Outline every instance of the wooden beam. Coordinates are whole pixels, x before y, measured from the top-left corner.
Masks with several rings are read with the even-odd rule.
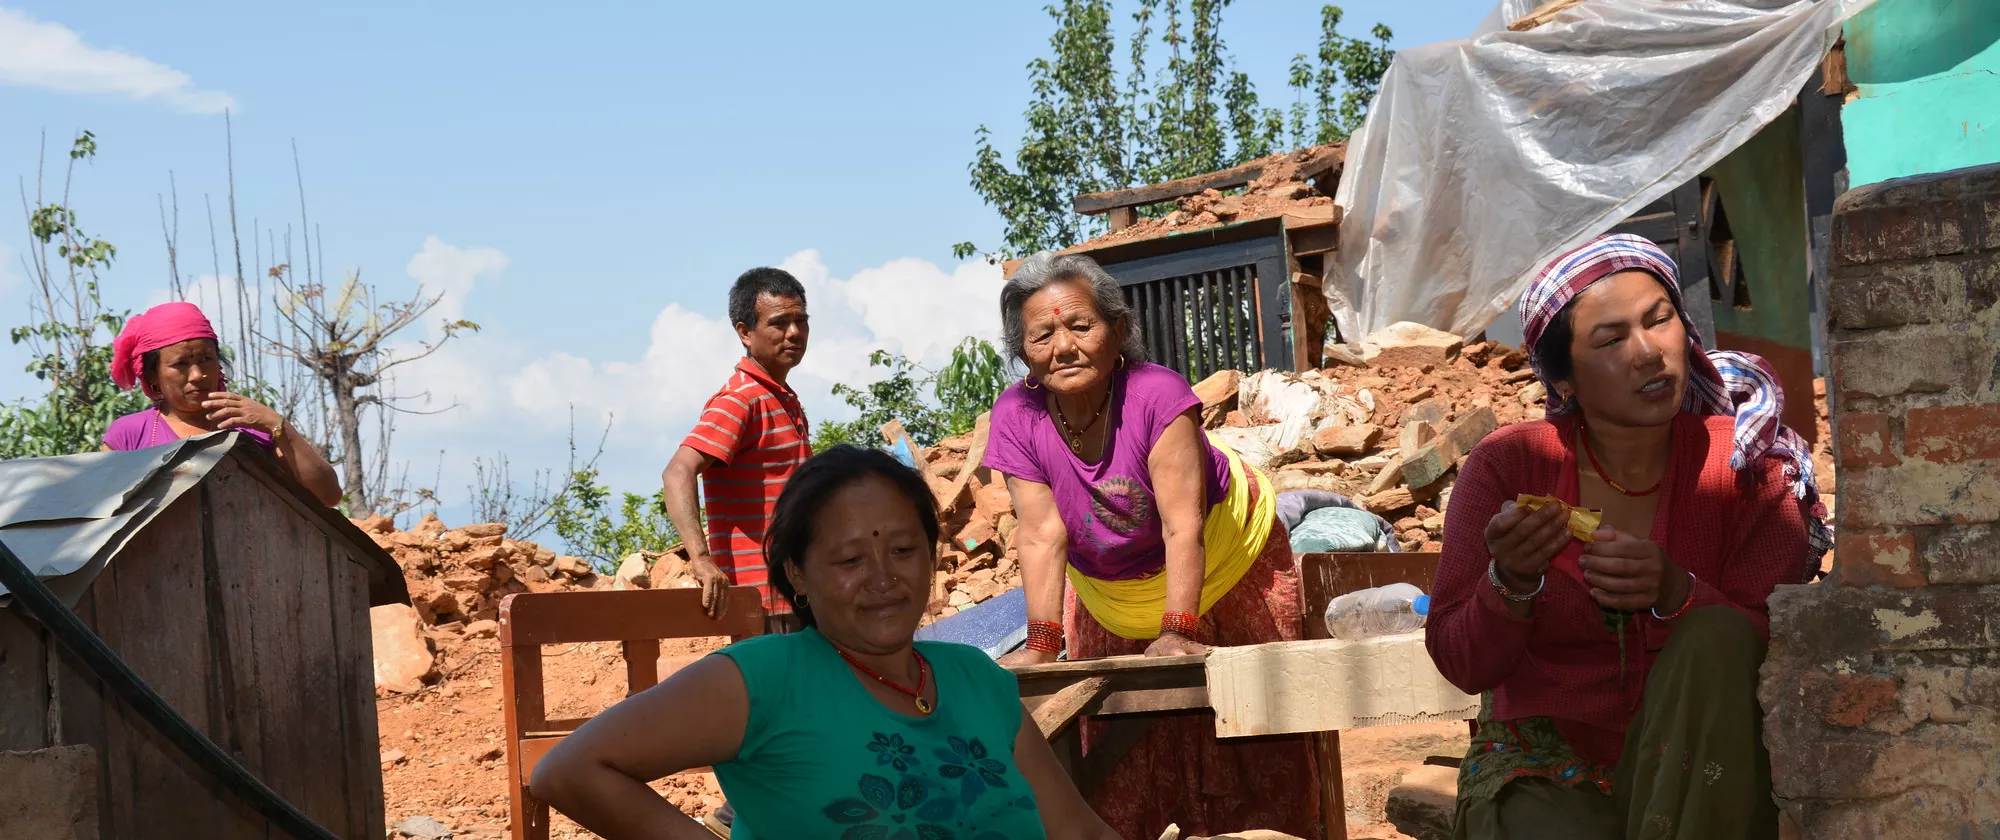
[[[1516,32],[1532,30],[1552,20],[1568,9],[1584,1],[1582,0],[1549,0],[1526,15],[1510,23],[1508,29]]]
[[[726,590],[728,605],[722,619],[712,619],[700,608],[700,589],[551,592],[511,594],[502,600],[500,611],[502,647],[643,639],[721,636],[742,638],[762,634],[764,616],[757,588],[738,586]]]
[[[1103,694],[1110,684],[1107,677],[1090,677],[1066,687],[1040,705],[1033,713],[1034,719],[1045,739],[1051,739],[1077,718],[1082,711]]]
[[[1168,657],[1125,656],[1011,667],[1019,680],[1022,701],[1032,714],[1073,685],[1096,677],[1106,678],[1108,684],[1088,713],[1094,716],[1136,715],[1157,712],[1208,708],[1208,700],[1202,664],[1208,654]]]
[[[1111,231],[1117,231],[1136,225],[1138,217],[1136,208],[1130,207],[1120,207],[1109,210],[1109,221]]]
[[[1339,229],[1337,224],[1324,224],[1308,227],[1287,229],[1287,236],[1294,257],[1330,253],[1337,250]]]
[[[1275,156],[1257,160],[1227,169],[1145,186],[1080,195],[1073,200],[1073,210],[1084,215],[1102,214],[1119,208],[1147,206],[1199,193],[1208,189],[1228,189],[1251,183],[1262,176],[1267,166],[1280,162]],[[1297,166],[1295,177],[1302,180],[1319,176],[1340,166],[1344,160],[1345,152],[1344,144],[1321,148],[1314,157]]]

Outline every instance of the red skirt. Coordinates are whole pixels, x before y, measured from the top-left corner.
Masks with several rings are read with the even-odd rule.
[[[1191,711],[1146,716],[1151,726],[1090,797],[1092,808],[1123,838],[1155,838],[1170,824],[1177,824],[1184,834],[1209,835],[1256,829],[1272,830],[1302,837],[1317,837],[1320,830],[1320,787],[1311,735],[1217,739],[1213,712]],[[1283,522],[1275,522],[1265,548],[1237,585],[1199,619],[1196,640],[1216,647],[1303,639],[1301,579]],[[1065,619],[1069,658],[1080,659],[1143,653],[1151,641],[1120,638],[1089,617],[1072,589],[1066,594]],[[1085,718],[1081,730],[1085,754],[1104,737],[1109,723]]]

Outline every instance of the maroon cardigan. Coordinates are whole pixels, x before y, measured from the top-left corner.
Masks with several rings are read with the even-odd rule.
[[[1625,673],[1621,676],[1618,641],[1605,625],[1576,564],[1585,546],[1576,540],[1555,560],[1530,620],[1514,616],[1488,581],[1484,529],[1503,503],[1522,493],[1552,495],[1574,505],[1578,500],[1577,417],[1510,425],[1492,434],[1469,455],[1451,494],[1425,644],[1441,674],[1468,694],[1493,690],[1493,720],[1550,717],[1581,758],[1606,765],[1617,763],[1628,723],[1640,704],[1647,674],[1674,627],[1642,612],[1626,628]],[[1730,469],[1733,417],[1682,414],[1675,421],[1674,442],[1650,539],[1662,545],[1668,557],[1698,578],[1689,609],[1725,604],[1742,612],[1768,638],[1767,599],[1778,583],[1801,583],[1808,549],[1804,507],[1789,492],[1781,460],[1772,456],[1739,474]]]

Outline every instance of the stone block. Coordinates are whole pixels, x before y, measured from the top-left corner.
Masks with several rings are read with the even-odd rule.
[[[1405,481],[1413,486],[1421,487],[1431,485],[1454,467],[1459,459],[1469,452],[1485,437],[1497,429],[1497,419],[1491,407],[1481,407],[1472,411],[1438,433],[1437,439],[1413,453],[1403,453],[1403,473]]]
[[[1914,525],[1969,524],[2000,521],[2000,462],[1982,460],[1942,465],[1920,460],[1907,460],[1897,466],[1858,468],[1842,471],[1838,513],[1842,526],[1868,529]]]
[[[1979,585],[2000,583],[2000,531],[1988,524],[1967,526],[1941,526],[1930,530],[1922,542],[1921,554],[1928,569],[1928,579],[1935,584],[1962,584]]]
[[[1875,466],[1894,466],[1900,462],[1893,444],[1893,426],[1890,416],[1881,414],[1845,413],[1834,418],[1841,466],[1850,467]]]
[[[1886,534],[1843,534],[1838,537],[1836,548],[1836,571],[1841,584],[1859,587],[1911,588],[1923,586],[1928,582],[1920,562],[1914,534],[1906,531]]]
[[[437,674],[430,644],[421,631],[416,611],[408,605],[390,604],[370,609],[371,637],[374,659],[374,681],[378,691],[406,693],[417,691]]]
[[[1389,792],[1385,808],[1386,817],[1401,833],[1420,840],[1449,840],[1454,834],[1458,769],[1425,765],[1404,773],[1394,788]]]
[[[1378,367],[1401,366],[1444,365],[1457,355],[1463,344],[1462,337],[1413,322],[1397,322],[1367,337],[1363,342],[1364,356],[1370,364]]]
[[[1832,351],[1836,374],[1833,380],[1849,395],[1889,397],[1910,393],[1935,393],[1947,391],[1955,386],[1970,387],[1980,380],[1974,360],[1985,354],[1984,349],[1969,333],[1902,334],[1862,339],[1849,337],[1836,339]]]
[[[90,745],[71,745],[21,752],[0,752],[0,822],[7,836],[40,840],[97,840],[100,836],[97,753]]]
[[[1906,415],[1904,444],[1907,455],[1937,463],[1950,463],[1978,459],[2000,459],[2000,405],[1988,404],[1912,408]]]
[[[1333,426],[1322,428],[1314,434],[1313,445],[1318,453],[1324,456],[1349,456],[1365,454],[1374,448],[1381,435],[1381,429],[1371,424],[1350,426]]]
[[[1839,272],[1830,280],[1828,290],[1829,309],[1834,325],[1842,329],[1872,329],[1918,324],[1964,321],[1993,303],[2000,272],[2000,259],[1991,254],[1963,259],[1901,263]]]
[[[1872,720],[1899,709],[1898,691],[1901,684],[1895,677],[1870,674],[1850,674],[1811,670],[1801,675],[1800,686],[1808,704],[1820,721],[1828,725],[1848,729],[1864,728]]]
[[[2000,245],[2000,232],[1988,221],[2000,215],[2000,165],[1989,165],[1881,182],[1849,191],[1835,202],[1831,234],[1833,255],[1839,266],[1864,265],[1985,250]]]

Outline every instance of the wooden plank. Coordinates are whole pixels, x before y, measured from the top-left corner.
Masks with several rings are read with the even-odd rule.
[[[224,458],[202,484],[209,511],[214,561],[213,582],[224,628],[223,649],[215,667],[225,690],[225,710],[236,723],[223,744],[244,767],[283,794],[269,771],[283,751],[267,747],[267,731],[283,728],[280,713],[264,703],[264,683],[279,676],[276,671],[267,674],[260,648],[269,642],[258,633],[258,622],[272,607],[259,601],[273,585],[266,578],[274,572],[268,559],[273,551],[268,532],[259,526],[259,498],[251,478],[236,458]],[[241,807],[239,815],[246,827],[233,836],[263,838],[283,835],[272,831],[266,821]]]
[[[1127,207],[1118,207],[1108,211],[1110,230],[1117,231],[1130,227],[1137,223],[1138,216],[1135,208]]]
[[[106,827],[111,811],[107,732],[104,703],[104,690],[98,681],[76,663],[67,652],[56,650],[50,667],[55,677],[54,696],[57,731],[51,733],[50,741],[69,745],[84,744],[92,746],[98,757],[98,810],[101,836],[106,840],[115,840]],[[72,608],[79,619],[96,633],[98,626],[95,587]]]
[[[1516,32],[1532,30],[1558,17],[1561,13],[1584,1],[1582,0],[1549,0],[1526,15],[1510,23],[1508,29]]]
[[[1033,715],[1035,721],[1045,739],[1051,738],[1075,720],[1082,711],[1104,694],[1109,684],[1109,678],[1100,676],[1087,678],[1064,688],[1034,710]]]
[[[700,607],[700,589],[556,592],[513,594],[503,599],[500,610],[500,631],[502,643],[522,646],[604,641],[720,636],[743,638],[761,634],[765,617],[756,588],[739,586],[728,589],[729,604],[722,620],[711,619]]]
[[[1109,685],[1088,712],[1099,717],[1206,708],[1208,702],[1201,663],[1207,654],[1170,657],[1125,656],[1014,667],[1024,705],[1033,713],[1074,684],[1098,677],[1107,678]]]
[[[1322,640],[1271,643],[1214,649],[1206,663],[1208,691],[1219,738],[1276,735],[1463,719],[1478,715],[1479,697],[1461,692],[1435,669],[1420,632],[1352,641]]]
[[[1272,158],[1263,158],[1223,170],[1139,187],[1079,195],[1073,201],[1073,209],[1080,214],[1093,215],[1125,207],[1136,207],[1159,203],[1202,192],[1207,189],[1227,189],[1242,186],[1258,179],[1268,165],[1278,162]],[[1344,144],[1320,148],[1313,158],[1297,167],[1295,176],[1302,179],[1315,177],[1341,165],[1345,152]]]
[[[543,691],[543,667],[541,646],[536,644],[515,645],[510,642],[503,622],[501,653],[503,722],[509,747],[506,752],[508,779],[508,796],[512,837],[519,840],[532,834],[547,835],[547,812],[532,800],[527,791],[527,781],[532,775],[532,765],[524,765],[525,741],[520,738],[520,733],[547,729]],[[502,602],[501,613],[504,619],[508,615],[510,597]]]
[[[386,823],[378,723],[373,694],[372,632],[368,617],[368,575],[361,559],[332,544],[328,556],[332,598],[330,604],[338,668],[338,720],[344,752],[344,771],[348,813],[348,837],[372,836],[372,831]]]
[[[105,838],[121,838],[137,836],[133,815],[135,781],[132,777],[134,762],[134,734],[132,727],[137,721],[126,712],[118,701],[106,697],[101,704],[103,724],[102,760],[105,766],[106,810],[100,812],[100,822]],[[124,650],[121,593],[117,574],[108,566],[91,584],[89,597],[96,612],[96,621],[92,628],[113,652]],[[67,667],[78,667],[72,660]]]
[[[1321,782],[1322,840],[1347,840],[1348,835],[1346,822],[1344,784],[1341,767],[1340,736],[1338,731],[1317,732],[1313,737],[1314,750]]]
[[[309,540],[310,527],[269,493],[260,481],[239,481],[223,491],[243,498],[243,521],[230,524],[255,530],[259,552],[250,559],[250,580],[244,594],[249,600],[250,631],[256,670],[255,701],[263,720],[265,763],[260,775],[272,790],[324,825],[328,820],[325,787],[329,781],[318,768],[327,748],[323,724],[307,726],[309,720],[320,721],[333,700],[317,686],[320,668],[330,668],[331,659],[312,638],[332,635],[324,598],[324,540]],[[321,587],[317,598],[307,586]]]
[[[971,443],[965,460],[954,478],[950,489],[941,499],[941,515],[949,515],[957,506],[959,499],[965,495],[965,488],[979,469],[988,445],[991,423],[991,412],[981,412],[976,419]]]
[[[220,482],[203,482],[197,493],[202,515],[203,603],[210,617],[208,643],[210,724],[209,737],[253,773],[261,773],[261,734],[258,728],[258,710],[241,704],[254,701],[247,683],[254,678],[254,664],[250,658],[246,606],[241,601],[242,556],[237,545],[218,540],[223,519],[217,505]],[[263,838],[270,834],[267,821],[233,795],[220,800],[229,818],[216,827],[214,836],[221,838]],[[225,462],[225,477],[237,475],[235,462]],[[372,712],[372,658],[369,694]]]
[[[119,596],[120,637],[112,649],[181,716],[196,726],[209,725],[209,635],[207,611],[187,607],[203,602],[202,516],[197,495],[185,494],[135,534],[99,577],[114,577]],[[142,833],[159,826],[177,826],[203,833],[227,817],[220,804],[221,789],[163,736],[128,707],[117,704],[117,717],[129,740],[128,764],[112,765],[112,781],[128,799],[131,824]]]
[[[1026,665],[1011,665],[1006,668],[1023,679],[1058,675],[1076,675],[1083,677],[1125,672],[1182,669],[1191,664],[1199,664],[1209,654],[1191,654],[1169,657],[1148,657],[1141,655],[1129,655]]]
[[[1338,249],[1338,241],[1339,229],[1337,225],[1321,225],[1287,230],[1287,235],[1293,256],[1305,256],[1332,253]]]
[[[1325,610],[1333,598],[1352,592],[1393,583],[1410,583],[1430,592],[1440,554],[1432,552],[1384,552],[1380,553],[1304,553],[1299,556],[1305,613],[1306,636],[1310,639],[1329,638],[1323,617]]]
[[[658,639],[623,640],[622,650],[626,665],[628,690],[627,696],[638,693],[658,684],[658,661],[660,657],[660,644]]]
[[[52,697],[49,646],[42,627],[18,607],[0,608],[0,685],[6,688],[0,692],[0,751],[23,751],[40,749],[51,746],[49,735]]]

